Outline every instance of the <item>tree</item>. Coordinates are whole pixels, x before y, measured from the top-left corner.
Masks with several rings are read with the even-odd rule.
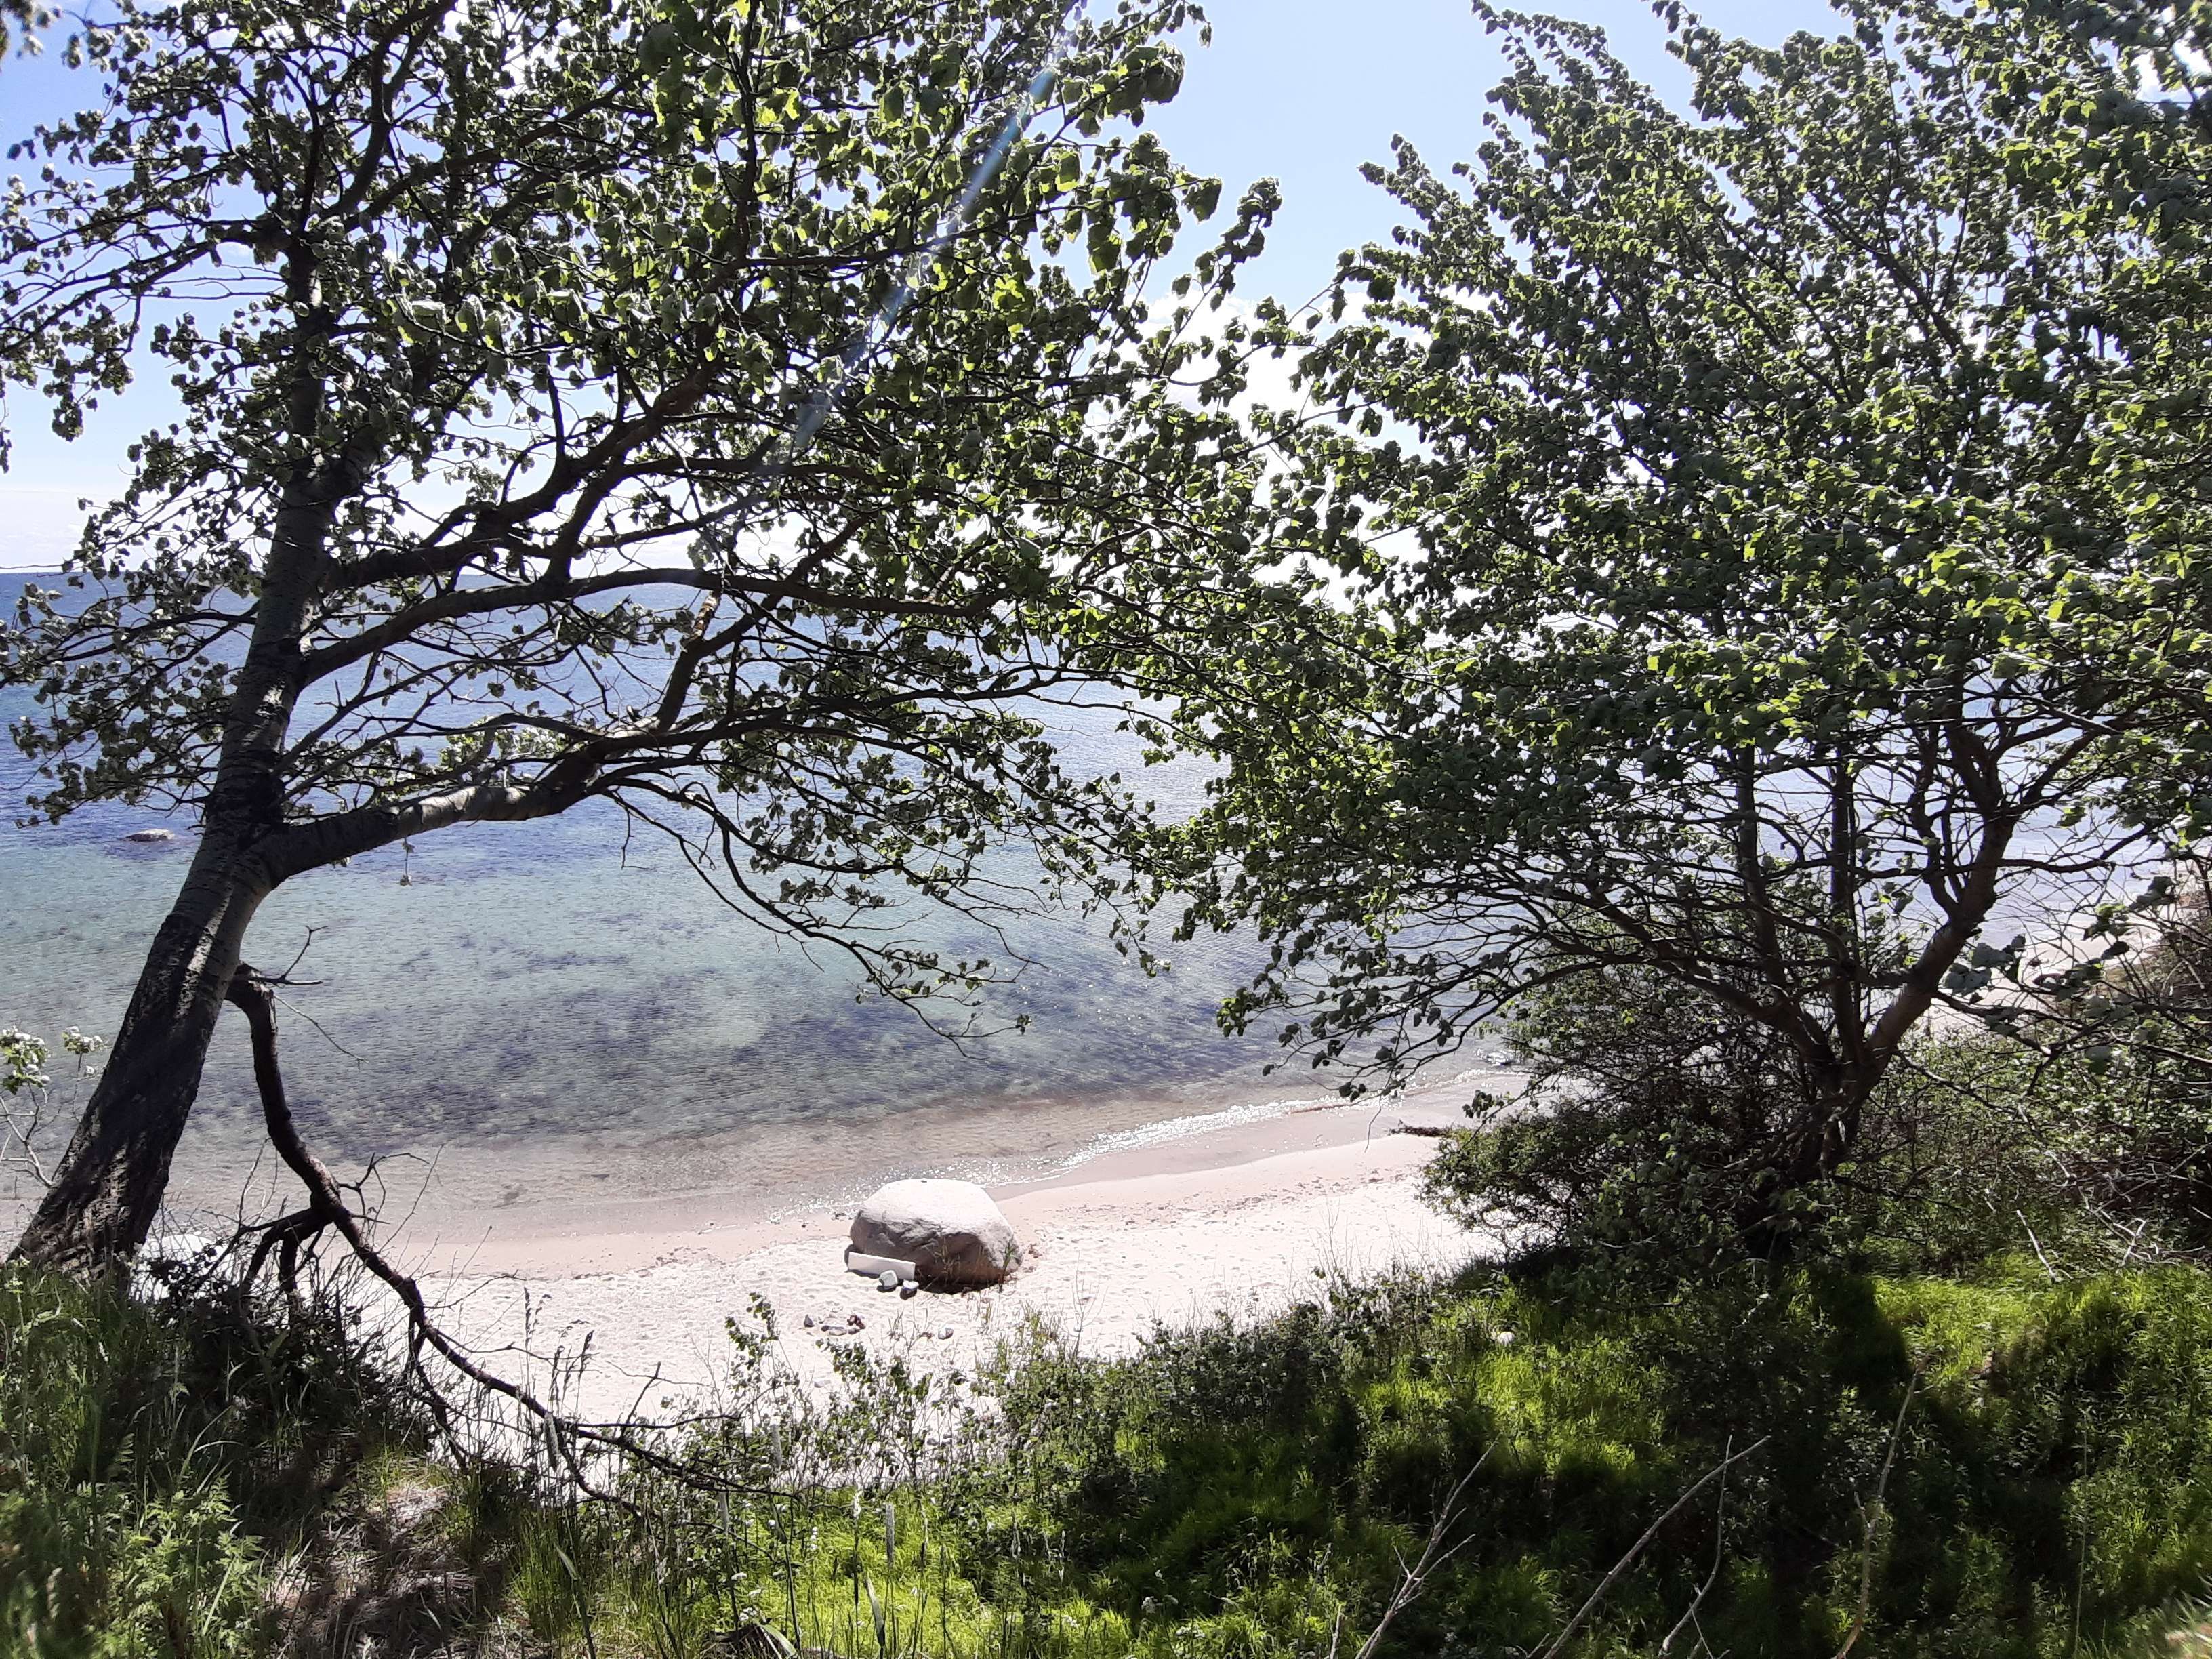
[[[1329,493],[1360,654],[1340,655],[1265,728],[1213,721],[1231,762],[1197,843],[1217,872],[1195,921],[1252,920],[1274,941],[1273,964],[1228,1012],[1239,1023],[1287,1010],[1285,1036],[1331,1060],[1370,1036],[1389,1067],[1455,1048],[1496,1010],[1577,981],[1653,975],[1757,1035],[1806,1099],[1767,1126],[1771,1192],[1823,1180],[1853,1158],[1866,1104],[1917,1024],[2012,959],[1988,933],[2206,823],[2212,647],[2207,582],[2208,145],[2192,100],[2143,89],[2135,49],[2081,8],[1843,5],[1850,33],[1761,49],[1669,15],[1693,95],[1685,115],[1632,80],[1592,29],[1477,8],[1510,52],[1478,161],[1444,179],[1401,142],[1381,183],[1408,213],[1393,244],[1346,256],[1329,323],[1305,344],[1302,380],[1341,428],[1280,426]]]
[[[726,901],[758,921],[843,947],[891,995],[975,988],[990,966],[941,961],[871,922],[901,881],[938,901],[982,902],[986,847],[1024,834],[1060,876],[1099,878],[1134,805],[1112,782],[1063,775],[1035,714],[1100,678],[1123,685],[1235,613],[1246,580],[1234,530],[1255,465],[1218,405],[1238,384],[1234,345],[1201,340],[1193,318],[1258,246],[1272,196],[1255,189],[1168,316],[1148,318],[1141,289],[1187,217],[1212,212],[1219,185],[1177,168],[1141,118],[1176,88],[1183,0],[1075,19],[1053,0],[543,1],[508,7],[427,0],[176,0],[83,26],[65,49],[103,88],[88,109],[16,146],[40,167],[4,204],[0,374],[43,400],[60,435],[157,363],[174,386],[175,416],[132,447],[129,488],[90,520],[61,591],[33,591],[6,633],[6,680],[35,688],[42,712],[15,735],[44,769],[34,810],[56,819],[94,800],[161,801],[196,817],[200,837],[175,907],[158,931],[104,1073],[19,1255],[75,1268],[132,1249],[146,1236],[255,907],[299,872],[453,824],[532,819],[599,797],[671,833]]]

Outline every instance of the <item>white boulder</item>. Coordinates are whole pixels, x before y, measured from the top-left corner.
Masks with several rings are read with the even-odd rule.
[[[1020,1261],[1020,1246],[1011,1224],[981,1186],[951,1179],[916,1178],[891,1182],[870,1196],[854,1214],[849,1234],[852,1252],[913,1261],[916,1277],[926,1282],[988,1285],[1001,1282]]]
[[[127,842],[137,843],[155,843],[167,842],[175,839],[174,832],[166,828],[146,828],[130,832],[123,837]]]

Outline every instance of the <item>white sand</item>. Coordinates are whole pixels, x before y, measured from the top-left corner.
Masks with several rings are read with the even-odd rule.
[[[1329,1271],[1363,1275],[1401,1265],[1447,1272],[1497,1249],[1496,1240],[1466,1233],[1420,1202],[1416,1177],[1437,1143],[1394,1133],[1369,1109],[1337,1109],[1271,1120],[1097,1158],[1054,1179],[994,1189],[1025,1244],[1025,1265],[1007,1284],[988,1291],[899,1297],[842,1268],[848,1215],[825,1208],[765,1223],[701,1225],[693,1215],[664,1232],[629,1218],[624,1231],[462,1242],[447,1227],[410,1240],[411,1257],[443,1262],[433,1282],[448,1328],[481,1350],[524,1343],[538,1356],[590,1349],[590,1362],[569,1402],[586,1417],[684,1407],[724,1371],[728,1351],[724,1322],[761,1297],[775,1312],[785,1358],[811,1386],[827,1387],[832,1345],[855,1341],[935,1372],[971,1366],[1033,1315],[1092,1355],[1127,1353],[1158,1325],[1265,1315],[1311,1293]],[[1408,1121],[1449,1121],[1434,1109],[1406,1111]]]

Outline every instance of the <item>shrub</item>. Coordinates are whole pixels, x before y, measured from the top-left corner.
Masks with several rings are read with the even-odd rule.
[[[431,1460],[410,1411],[343,1332],[289,1329],[187,1290],[163,1302],[15,1277],[0,1305],[0,1648],[69,1657],[332,1651],[367,1628],[479,1651],[681,1659],[759,1646],[761,1626],[834,1653],[955,1659],[1297,1659],[1357,1650],[1470,1470],[1438,1536],[1449,1552],[1381,1648],[1398,1659],[1539,1650],[1678,1496],[1729,1455],[1757,1447],[1665,1524],[1587,1626],[1576,1654],[1653,1654],[1692,1606],[1711,1651],[1828,1659],[1867,1603],[1856,1655],[2054,1659],[2113,1652],[2205,1589],[2212,1567],[2212,1274],[2182,1265],[2049,1285],[2031,1257],[1960,1279],[1866,1277],[1815,1261],[1736,1263],[1699,1281],[1603,1277],[1577,1263],[1483,1271],[1462,1280],[1318,1284],[1315,1301],[1261,1324],[1159,1333],[1135,1356],[1102,1364],[1037,1334],[954,1389],[849,1350],[842,1403],[777,1382],[770,1340],[743,1326],[733,1350],[739,1413],[665,1433],[684,1478],[633,1463],[608,1505],[537,1469]],[[394,1561],[443,1587],[434,1630],[393,1601]],[[309,1568],[326,1594],[270,1595],[274,1581]]]
[[[1662,1278],[1706,1273],[1742,1257],[1823,1259],[1893,1273],[1961,1271],[1990,1256],[2027,1249],[2079,1270],[2167,1255],[2200,1243],[2188,1152],[2212,1136],[2204,1102],[2155,1085],[2126,1054],[2051,1058],[2007,1036],[1973,1027],[1923,1035],[1901,1054],[1860,1115],[1849,1155],[1822,1168],[1801,1157],[1808,1129],[1822,1121],[1805,1066],[1771,1032],[1714,1001],[1683,996],[1651,975],[1623,971],[1562,985],[1521,1011],[1505,1029],[1509,1048],[1532,1079],[1521,1097],[1479,1097],[1468,1108],[1475,1127],[1448,1141],[1426,1173],[1431,1201],[1473,1224],[1510,1226],[1581,1258],[1603,1277],[1655,1272]]]
[[[1839,1166],[1810,1154],[1828,1118],[1809,1066],[1778,1034],[1713,1000],[1687,994],[1659,974],[1627,968],[1565,979],[1521,1008],[1505,1030],[1509,1049],[1532,1080],[1519,1099],[1480,1096],[1468,1109],[1477,1127],[1446,1146],[1428,1172],[1431,1199],[1472,1223],[1513,1226],[1612,1261],[1662,1264],[1675,1271],[1701,1271],[1743,1251],[1769,1256],[1798,1249],[1809,1231],[1832,1244],[1838,1221],[1864,1207],[1851,1200],[1880,1182],[1911,1182],[1913,1141],[1890,1091],[1867,1109],[1850,1157]]]

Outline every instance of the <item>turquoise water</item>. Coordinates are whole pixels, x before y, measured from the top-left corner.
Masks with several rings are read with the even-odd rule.
[[[1027,1014],[1029,1030],[952,1044],[900,1006],[863,998],[851,967],[762,933],[722,907],[664,843],[625,836],[620,812],[597,804],[554,822],[459,827],[295,880],[269,900],[252,927],[246,957],[265,969],[283,967],[315,931],[283,1020],[286,1073],[303,1127],[328,1156],[349,1164],[402,1152],[439,1162],[450,1201],[546,1201],[580,1186],[604,1198],[735,1186],[842,1190],[883,1169],[1022,1164],[1062,1154],[1087,1135],[1265,1091],[1258,1073],[1273,1045],[1220,1036],[1212,1011],[1248,965],[1248,946],[1216,939],[1182,951],[1170,975],[1150,979],[1112,951],[1103,921],[1059,910],[1023,918],[1011,931],[1032,966],[984,1000],[982,1018],[1000,1025]],[[6,901],[0,908],[0,1021],[50,1035],[67,1024],[104,1034],[119,1019],[144,948],[190,860],[191,824],[141,811],[102,806],[56,825],[0,829]],[[179,1175],[198,1200],[216,1204],[261,1144],[241,1034],[224,1023]],[[1133,744],[1103,714],[1073,716],[1060,732],[1070,765],[1082,771],[1144,772]],[[916,907],[912,930],[951,951],[1000,954],[971,922]],[[1202,775],[1185,766],[1144,776],[1142,788],[1173,811],[1197,799]],[[0,760],[0,789],[20,802],[27,768],[10,745]],[[168,843],[127,842],[131,830],[173,828]],[[3,693],[0,715],[21,713],[23,694]]]

